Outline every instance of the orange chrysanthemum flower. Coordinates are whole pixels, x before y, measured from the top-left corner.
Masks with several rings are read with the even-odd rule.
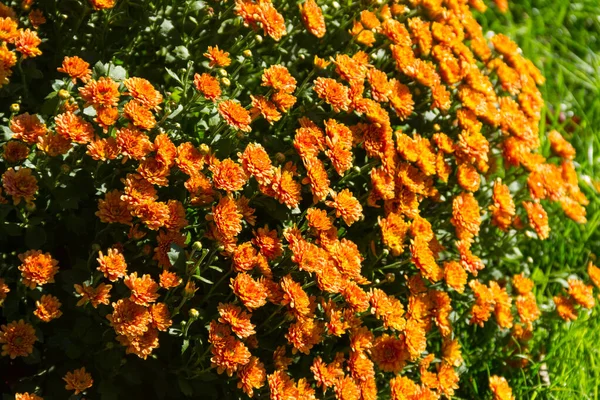
[[[260,185],[265,186],[271,183],[274,173],[272,164],[268,154],[262,145],[255,143],[248,144],[243,153],[238,153],[239,160],[243,168],[247,175],[252,176],[257,180]]]
[[[54,296],[50,295],[43,295],[40,300],[36,302],[36,310],[34,311],[34,315],[44,322],[48,322],[54,319],[58,318],[62,315],[62,311],[60,311],[61,304],[58,298]]]
[[[28,14],[28,18],[31,24],[34,28],[35,29],[37,29],[42,25],[46,23],[46,19],[42,11],[38,9],[34,9]]]
[[[284,17],[275,9],[270,0],[259,0],[256,6],[256,15],[258,16],[257,20],[262,24],[264,32],[276,41],[279,41],[283,36],[287,34]]]
[[[172,324],[171,315],[168,306],[164,303],[156,303],[150,305],[149,309],[151,318],[151,323],[153,327],[161,331],[167,331]]]
[[[82,285],[75,284],[74,287],[77,294],[81,296],[76,306],[82,306],[90,302],[95,309],[98,305],[103,304],[108,305],[110,298],[110,290],[112,289],[112,285],[108,285],[101,283],[95,288],[86,283]]]
[[[222,197],[218,204],[212,208],[214,222],[220,235],[222,235],[224,239],[233,239],[241,232],[242,226],[241,227],[242,215],[235,201],[231,197],[227,196],[226,197]]]
[[[277,121],[281,119],[281,115],[277,109],[276,105],[268,100],[263,96],[255,96],[251,95],[252,106],[251,111],[251,116],[253,120],[257,118],[260,114],[270,125]]]
[[[469,241],[473,239],[473,237],[478,235],[481,221],[480,209],[476,199],[471,193],[461,193],[453,199],[453,213],[450,221],[456,229],[457,236],[461,240]]]
[[[131,96],[144,107],[148,109],[158,111],[163,100],[162,94],[157,90],[154,87],[148,80],[137,77],[132,77],[125,80],[123,83],[127,90],[128,91],[123,94]]]
[[[90,123],[84,120],[81,116],[77,115],[70,111],[55,116],[56,132],[66,139],[68,139],[81,144],[86,144],[94,139],[94,128]]]
[[[577,319],[578,315],[573,302],[571,298],[567,297],[560,295],[562,296],[554,296],[553,300],[555,304],[557,312],[562,319],[566,321],[573,321]]]
[[[151,316],[148,309],[145,307],[137,304],[128,299],[121,299],[112,304],[114,310],[112,314],[107,315],[107,318],[117,334],[127,336],[138,336],[142,335],[148,330],[151,320]]]
[[[103,10],[110,9],[114,7],[116,3],[116,0],[89,0],[90,3],[95,10]]]
[[[46,125],[42,123],[37,115],[31,115],[28,113],[24,113],[12,118],[10,122],[10,128],[13,133],[13,139],[21,140],[29,144],[37,143],[39,138],[45,135],[47,131]]]
[[[98,81],[94,80],[90,80],[84,87],[78,89],[82,98],[86,103],[95,107],[116,107],[118,103],[120,95],[119,90],[119,83],[115,82],[109,77],[100,77]]]
[[[382,371],[398,373],[402,370],[409,356],[403,339],[391,336],[387,334],[384,334],[376,338],[371,352],[373,360]]]
[[[7,295],[10,291],[10,290],[9,286],[5,283],[4,279],[0,278],[0,305],[1,307],[3,303],[7,296]]]
[[[226,100],[218,104],[218,110],[220,114],[224,119],[226,123],[235,129],[240,130],[246,132],[250,132],[251,130],[250,124],[252,121],[250,114],[247,110],[238,103],[232,100]]]
[[[22,320],[12,322],[7,325],[2,325],[0,331],[0,344],[2,344],[2,350],[1,355],[4,356],[8,355],[11,359],[15,359],[17,357],[25,357],[29,355],[33,352],[33,346],[37,339],[34,327]]]
[[[42,54],[42,51],[37,47],[41,44],[41,40],[38,36],[36,31],[31,31],[29,28],[24,30],[19,30],[18,35],[14,40],[14,44],[17,51],[21,53],[23,58],[29,58],[36,57]]]
[[[234,293],[247,308],[252,310],[261,307],[266,304],[267,290],[265,286],[260,282],[255,280],[246,273],[238,273],[235,278],[231,278],[231,287]]]
[[[262,362],[258,358],[253,356],[250,359],[248,363],[240,368],[237,373],[239,380],[237,387],[242,389],[249,397],[253,397],[254,389],[258,389],[264,386],[266,379],[266,371]]]
[[[281,112],[287,112],[293,107],[297,100],[297,99],[294,95],[287,93],[283,91],[277,91],[271,96],[271,100]]]
[[[179,277],[178,277],[176,273],[171,271],[165,270],[164,269],[159,278],[159,284],[162,288],[169,289],[179,286],[183,280]]]
[[[12,42],[19,36],[18,25],[17,21],[15,19],[8,17],[0,17],[0,41],[7,42]]]
[[[396,213],[391,213],[385,218],[379,218],[378,222],[382,232],[382,238],[383,242],[391,251],[393,256],[398,256],[404,252],[404,242],[409,225],[402,217],[402,216]]]
[[[241,339],[243,339],[255,334],[255,325],[251,323],[250,319],[251,315],[240,308],[232,304],[225,304],[219,303],[218,310],[220,317],[218,321],[229,326],[233,332],[237,336]]]
[[[98,201],[98,210],[95,214],[103,223],[119,223],[127,225],[130,225],[132,220],[132,216],[129,211],[127,203],[121,199],[123,193],[117,190],[113,190],[106,193],[105,198]]]
[[[525,208],[529,219],[530,225],[536,232],[541,240],[546,240],[549,236],[550,228],[548,222],[548,216],[541,204],[532,202],[523,202],[523,205]]]
[[[99,139],[91,141],[87,146],[87,154],[95,160],[100,161],[113,160],[117,158],[120,154],[120,150],[118,144],[114,138],[110,137],[104,139]]]
[[[118,129],[116,137],[117,142],[122,150],[123,156],[130,157],[136,160],[141,160],[150,152],[154,150],[154,146],[145,133],[136,129],[128,128]]]
[[[322,11],[319,7],[314,0],[307,0],[299,6],[303,22],[305,26],[310,33],[318,38],[322,38],[326,34],[326,29],[325,20]]]
[[[361,203],[353,196],[349,189],[345,189],[338,193],[332,193],[332,201],[325,201],[326,205],[335,209],[336,211],[336,217],[341,217],[348,226],[350,226],[355,222],[363,218]]]
[[[286,93],[292,93],[296,88],[296,82],[295,78],[291,75],[286,67],[281,65],[273,65],[263,71],[262,80],[262,86],[270,87],[277,91],[282,91]]]
[[[93,380],[91,374],[87,373],[84,366],[82,368],[67,372],[63,379],[66,383],[65,388],[67,390],[74,390],[76,395],[82,393],[93,385]]]
[[[63,59],[62,66],[58,68],[58,72],[64,73],[70,76],[74,85],[79,78],[85,84],[91,77],[91,71],[89,63],[77,56],[68,57],[68,56]]]
[[[213,355],[211,362],[214,367],[216,367],[219,374],[226,372],[230,376],[240,368],[250,362],[251,355],[247,347],[240,341],[234,338],[227,327],[212,320],[209,330],[209,343],[211,343],[211,351]]]
[[[129,119],[133,124],[135,126],[141,129],[148,130],[154,128],[156,124],[156,120],[154,116],[151,111],[136,100],[131,100],[124,106],[123,110],[125,117]]]
[[[447,285],[455,290],[460,293],[463,293],[467,280],[467,273],[460,263],[455,261],[450,261],[445,263],[444,264],[444,275]]]
[[[202,74],[194,74],[194,85],[197,90],[207,99],[216,102],[221,96],[221,88],[218,80],[206,72]]]
[[[130,300],[136,304],[144,306],[148,306],[149,304],[154,302],[158,299],[159,295],[157,292],[159,287],[157,283],[152,279],[150,275],[146,274],[138,278],[137,272],[134,272],[128,276],[125,276],[124,281],[125,285],[131,290]]]
[[[508,384],[508,383],[504,377],[494,375],[489,378],[490,391],[491,390],[495,400],[514,400],[515,398],[512,393],[512,390]]]
[[[113,282],[125,276],[127,269],[127,264],[123,255],[118,248],[109,248],[106,257],[100,250],[97,260],[99,264],[97,269],[103,273],[105,278],[107,278]]]
[[[590,285],[585,285],[582,280],[576,279],[568,279],[569,288],[568,293],[578,304],[585,308],[593,308],[595,304],[593,293],[593,287]]]
[[[35,394],[25,393],[18,393],[16,394],[15,395],[15,400],[43,400],[43,398]]]
[[[53,259],[49,252],[45,254],[38,250],[29,250],[24,253],[18,255],[18,257],[22,263],[19,267],[19,269],[22,273],[24,284],[31,289],[34,289],[37,285],[41,286],[48,283],[53,283],[55,274],[57,273],[59,269],[57,260]]]
[[[2,185],[6,194],[12,196],[14,205],[18,205],[23,200],[28,204],[33,202],[38,189],[37,179],[32,174],[32,170],[28,168],[21,168],[16,171],[12,168],[9,168],[2,176]]]
[[[101,107],[96,110],[97,114],[94,120],[101,127],[105,133],[107,132],[109,127],[113,126],[116,122],[119,116],[119,111],[117,108],[109,107]]]
[[[350,104],[349,91],[347,87],[333,79],[320,77],[314,81],[314,89],[320,99],[324,100],[325,102],[333,107],[334,112],[347,111]]]
[[[209,66],[212,67],[216,66],[221,67],[226,67],[231,64],[231,60],[229,57],[229,53],[225,51],[219,49],[218,46],[213,47],[209,46],[206,53],[202,54],[209,59]]]

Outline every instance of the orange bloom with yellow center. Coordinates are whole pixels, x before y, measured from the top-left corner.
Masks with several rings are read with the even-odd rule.
[[[130,300],[138,305],[147,306],[157,300],[159,296],[157,292],[159,287],[157,283],[152,279],[150,275],[146,274],[138,278],[137,272],[135,272],[125,277],[124,282],[127,287],[131,290]]]
[[[529,219],[530,225],[536,232],[541,240],[546,240],[549,236],[550,228],[548,222],[548,216],[542,205],[538,203],[530,202],[523,202],[523,206],[524,206],[527,213]]]
[[[81,116],[77,115],[70,111],[55,116],[56,132],[66,139],[68,139],[81,144],[86,144],[94,139],[94,128],[90,123],[84,120]]]
[[[7,325],[2,325],[0,328],[0,344],[2,344],[2,350],[1,355],[4,356],[8,355],[11,359],[15,359],[17,357],[26,357],[33,352],[33,346],[37,339],[34,327],[28,323],[26,323],[22,320],[12,322]]]
[[[38,36],[36,32],[29,29],[24,30],[19,30],[18,35],[14,40],[14,44],[17,50],[22,54],[23,58],[29,58],[36,57],[42,54],[42,51],[37,47],[41,44],[41,40]]]
[[[512,390],[504,377],[494,375],[489,378],[489,385],[494,397],[494,400],[514,400],[515,398],[512,393]]]
[[[58,318],[62,315],[62,311],[60,311],[61,304],[58,298],[54,296],[50,295],[43,295],[40,300],[36,302],[36,310],[34,311],[34,315],[44,322],[48,322],[54,319]]]
[[[296,88],[296,82],[295,78],[291,75],[286,67],[281,65],[273,65],[263,71],[262,80],[262,86],[270,87],[277,91],[282,91],[288,93],[292,93]]]
[[[31,289],[34,289],[37,285],[41,286],[45,284],[54,282],[54,277],[59,269],[57,260],[53,259],[49,252],[45,254],[38,250],[29,250],[24,253],[18,255],[18,257],[22,263],[19,267],[19,269],[22,273],[24,284]]]
[[[245,273],[238,273],[235,278],[231,278],[231,282],[230,286],[234,293],[247,308],[252,310],[261,307],[266,304],[267,290],[265,286],[260,282],[255,280],[249,275]]]
[[[322,38],[326,34],[326,29],[325,20],[322,11],[319,7],[314,0],[306,0],[305,2],[299,5],[301,16],[304,24],[306,28],[310,33],[318,38]]]
[[[74,390],[76,395],[82,393],[93,385],[93,380],[91,374],[87,373],[84,366],[82,368],[67,372],[63,379],[66,383],[65,390]]]
[[[75,56],[70,57],[66,56],[63,60],[61,67],[57,68],[58,72],[64,73],[68,75],[72,78],[72,83],[75,84],[77,79],[80,79],[85,84],[91,77],[91,70],[88,63],[79,57]]]
[[[123,94],[131,96],[144,107],[151,110],[160,110],[160,105],[163,100],[162,94],[157,90],[154,87],[148,80],[137,77],[132,77],[125,80],[123,83],[127,90],[128,91]]]
[[[215,102],[220,99],[222,91],[218,80],[206,72],[202,74],[194,74],[194,85],[197,90],[207,99]]]
[[[118,248],[109,248],[106,256],[100,250],[97,260],[99,264],[98,270],[102,272],[106,278],[113,282],[126,275],[127,268],[127,264],[123,255]]]
[[[46,125],[42,123],[37,115],[31,115],[28,113],[24,113],[12,118],[10,122],[10,130],[14,133],[13,138],[31,144],[37,143],[39,138],[45,135],[47,131]]]
[[[320,77],[314,81],[314,91],[317,93],[318,97],[333,107],[334,112],[347,111],[350,104],[349,91],[348,87],[347,87],[333,79]]]
[[[345,189],[338,193],[332,193],[332,201],[325,201],[326,205],[335,209],[336,211],[336,217],[341,217],[348,226],[350,226],[355,222],[363,218],[362,207],[360,203],[353,195],[349,189]]]
[[[2,176],[2,184],[5,192],[13,198],[13,204],[18,205],[23,200],[27,203],[32,203],[38,190],[37,179],[32,174],[32,170],[28,168],[21,168],[16,171],[12,168],[9,168]]]
[[[77,294],[81,296],[76,306],[82,306],[90,302],[95,309],[98,305],[103,304],[108,305],[110,298],[110,290],[112,289],[112,285],[108,285],[101,283],[95,288],[86,283],[82,285],[75,284],[74,287]]]
[[[219,49],[218,46],[213,47],[209,46],[206,53],[202,54],[209,59],[209,66],[212,67],[216,66],[221,67],[226,67],[231,64],[231,60],[229,57],[229,53],[225,51]]]
[[[220,114],[224,119],[226,123],[235,129],[240,130],[246,132],[250,132],[251,130],[250,124],[252,121],[250,114],[247,110],[238,103],[232,100],[226,100],[218,104],[218,110]]]
[[[86,103],[95,107],[116,107],[118,103],[120,95],[119,90],[119,83],[115,82],[109,77],[100,77],[98,81],[94,80],[90,80],[84,87],[78,89],[82,98]]]

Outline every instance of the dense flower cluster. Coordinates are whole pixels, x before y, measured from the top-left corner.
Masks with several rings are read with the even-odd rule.
[[[54,111],[13,113],[7,126],[13,137],[2,145],[0,210],[20,216],[23,224],[32,224],[49,203],[64,202],[60,215],[67,222],[69,210],[90,214],[91,225],[74,231],[94,230],[89,243],[78,243],[86,257],[73,257],[62,246],[33,246],[28,237],[11,260],[14,268],[0,271],[0,307],[7,298],[27,293],[28,314],[1,327],[2,357],[28,357],[43,347],[35,333],[76,312],[105,331],[102,339],[141,359],[182,356],[181,369],[191,379],[213,371],[233,378],[227,382],[250,397],[268,395],[272,399],[313,399],[324,393],[339,399],[448,399],[461,391],[463,330],[475,325],[512,337],[510,352],[524,354],[541,318],[576,319],[580,308],[595,307],[593,287],[572,276],[564,293],[554,297],[555,310],[543,314],[532,278],[527,273],[504,270],[502,279],[488,272],[494,242],[515,235],[547,239],[552,235],[549,219],[555,203],[576,223],[585,223],[587,199],[579,187],[572,146],[558,131],[540,132],[543,75],[505,35],[485,36],[469,7],[485,11],[482,1],[426,0],[367,4],[343,29],[330,23],[316,0],[305,0],[294,10],[268,0],[234,0],[227,10],[248,32],[247,39],[229,48],[211,42],[180,76],[168,69],[177,86],[172,93],[160,92],[149,80],[95,67],[73,53],[55,67],[60,76]],[[311,35],[310,40],[326,40],[331,31],[347,38],[342,46],[332,36],[333,52],[311,54],[309,72],[296,65],[308,58],[284,57],[256,64],[250,78],[242,78],[262,40],[281,47],[291,35]],[[25,58],[39,55],[37,33],[21,29],[11,15],[0,19],[0,79],[5,82],[17,60],[9,45]],[[89,362],[63,376],[67,389],[77,395],[93,390],[94,364]],[[93,185],[90,203],[80,207],[59,193],[69,185]],[[487,383],[495,399],[515,399],[507,379],[493,374]],[[600,289],[600,269],[589,263],[588,277]],[[116,2],[93,0],[89,3],[96,11],[113,8]],[[28,18],[36,29],[44,18],[33,10]],[[550,143],[552,156],[542,156],[541,139]],[[68,296],[52,285],[60,278]],[[18,393],[17,398],[40,398],[36,394]],[[58,171],[44,168],[56,160]],[[497,0],[498,9],[506,10],[506,2]]]

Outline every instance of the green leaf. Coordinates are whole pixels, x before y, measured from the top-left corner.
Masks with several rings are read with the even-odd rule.
[[[183,107],[180,103],[175,110],[170,114],[168,115],[167,119],[172,119],[176,117],[176,116],[180,114],[183,109]]]
[[[182,356],[188,348],[189,346],[189,339],[184,339],[182,344],[181,351]]]
[[[193,389],[189,382],[183,378],[179,377],[178,380],[179,387],[182,393],[187,397],[191,397],[193,394]]]
[[[168,68],[165,68],[166,71],[168,75],[172,78],[177,82],[183,86],[183,82],[181,80],[173,71]]]
[[[199,1],[196,1],[191,4],[190,9],[195,12],[201,10],[206,7],[206,3],[203,1]]]
[[[172,266],[178,269],[182,269],[185,268],[185,264],[186,258],[184,250],[181,247],[174,243],[170,244],[170,249],[167,254],[170,262]]]
[[[25,238],[25,243],[29,248],[34,249],[39,249],[45,244],[47,237],[44,229],[40,226],[30,226],[26,229]]]
[[[161,23],[160,27],[160,31],[161,33],[166,35],[167,34],[172,30],[174,29],[174,27],[173,23],[169,20],[165,20]]]
[[[183,59],[181,60],[186,60],[189,58],[190,54],[186,46],[181,45],[176,47],[175,48],[173,51],[174,55],[178,58]]]
[[[126,79],[127,73],[125,69],[121,66],[112,66],[110,70],[109,76],[114,80],[117,81],[122,81]]]

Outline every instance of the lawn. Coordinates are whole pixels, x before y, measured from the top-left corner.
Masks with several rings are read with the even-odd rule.
[[[571,273],[584,277],[587,263],[600,249],[600,233],[597,229],[600,218],[598,193],[596,189],[599,169],[600,131],[600,18],[600,2],[593,0],[574,1],[552,0],[522,0],[511,2],[509,12],[503,15],[491,9],[482,16],[483,28],[504,33],[518,42],[525,56],[532,60],[542,71],[547,80],[541,90],[546,102],[544,130],[557,129],[567,137],[576,148],[582,188],[590,200],[588,208],[588,224],[581,226],[569,223],[552,223],[554,235],[548,242],[531,241],[532,246],[522,246],[523,259],[528,260],[532,274],[542,284],[537,293],[538,301],[551,296],[557,292]],[[514,383],[518,398],[583,399],[599,399],[600,355],[597,344],[600,337],[600,326],[597,309],[589,314],[570,324],[556,323],[542,345],[546,347],[544,360],[534,360],[533,372],[522,378],[520,387]]]

